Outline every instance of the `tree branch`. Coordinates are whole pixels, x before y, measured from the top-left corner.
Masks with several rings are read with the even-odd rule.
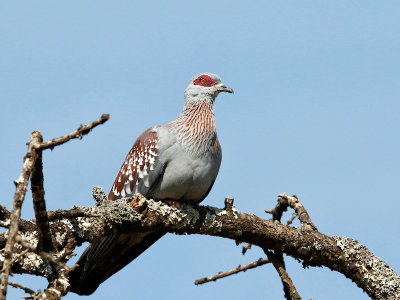
[[[11,282],[9,282],[8,285],[13,287],[16,288],[22,289],[24,292],[29,294],[32,295],[35,293],[32,289],[28,288],[17,283]]]
[[[73,132],[61,137],[55,138],[49,141],[41,143],[42,144],[38,145],[36,149],[41,150],[49,149],[53,149],[54,147],[65,143],[72,139],[82,139],[83,136],[87,134],[94,128],[99,125],[104,124],[111,117],[107,114],[103,114],[99,119],[87,125],[81,125],[78,129]]]
[[[282,282],[285,295],[286,299],[291,300],[301,300],[301,298],[297,291],[297,290],[286,270],[283,259],[283,257],[280,252],[278,256],[271,251],[267,250],[265,250],[266,255],[267,254],[268,258],[272,263],[273,265],[280,277]]]
[[[400,277],[381,260],[365,247],[350,239],[341,237],[329,237],[316,231],[300,230],[272,220],[264,220],[254,215],[237,212],[235,207],[227,205],[228,210],[205,206],[182,205],[178,207],[172,207],[160,202],[146,199],[139,195],[115,201],[100,199],[97,207],[73,207],[74,212],[80,211],[85,214],[93,214],[97,217],[70,217],[56,220],[50,224],[51,230],[64,233],[56,239],[57,247],[63,248],[69,243],[75,247],[85,241],[93,241],[116,232],[145,231],[153,230],[183,234],[201,234],[229,238],[236,241],[249,243],[265,249],[282,252],[296,259],[302,260],[304,266],[325,266],[335,271],[342,273],[353,281],[374,299],[394,299],[400,296]],[[14,272],[30,270],[31,273],[41,274],[46,263],[38,255],[35,260],[21,260],[16,263]],[[37,240],[37,235],[34,231],[29,234],[30,243],[34,245]]]
[[[44,197],[42,165],[42,150],[51,149],[68,141],[75,138],[81,139],[84,135],[88,134],[93,128],[105,122],[109,119],[109,115],[103,114],[100,119],[95,121],[88,125],[82,125],[75,131],[65,136],[43,143],[42,135],[37,131],[32,132],[30,141],[28,144],[28,151],[24,159],[24,165],[20,177],[15,181],[16,189],[11,215],[4,207],[0,207],[0,226],[8,228],[7,239],[5,234],[0,235],[0,250],[5,244],[5,249],[2,255],[0,290],[0,300],[4,300],[7,292],[8,280],[12,266],[15,260],[14,247],[19,228],[21,209],[25,196],[30,177],[32,176],[32,190],[37,227],[37,231],[35,235],[38,239],[36,243],[42,256],[51,256],[48,252],[53,251],[52,237],[49,224]],[[31,225],[24,220],[24,229],[28,231],[32,229]],[[66,272],[58,272],[60,276]],[[57,281],[53,281],[58,287]],[[65,271],[69,271],[64,267]]]
[[[302,204],[298,200],[297,195],[289,196],[283,193],[278,195],[278,202],[275,208],[271,210],[265,210],[266,213],[272,214],[274,220],[280,221],[283,214],[289,206],[293,209],[297,215],[300,221],[302,230],[318,231],[317,227],[313,224],[307,212]],[[291,223],[292,219],[287,222]]]
[[[292,197],[285,194],[279,194],[278,197],[283,201],[287,201],[288,205],[295,211],[300,221],[302,230],[317,231],[318,231],[317,227],[313,224],[310,217],[308,213],[301,202],[298,199],[296,195],[293,195]]]
[[[269,259],[261,258],[256,261],[250,263],[243,266],[239,265],[237,268],[227,271],[223,272],[219,272],[219,273],[215,275],[210,277],[206,277],[199,279],[194,282],[195,285],[200,285],[209,282],[218,280],[218,279],[233,275],[242,272],[244,272],[250,269],[258,267],[271,262]]]
[[[297,213],[293,213],[291,217],[287,222],[286,225],[291,225],[295,218],[297,217]]]
[[[35,161],[31,178],[31,186],[33,201],[34,210],[37,224],[38,228],[38,250],[43,251],[49,252],[54,250],[52,240],[47,213],[46,205],[44,197],[43,176],[42,156],[42,152],[40,149],[37,153],[37,158]],[[40,132],[36,132],[37,134],[38,141],[40,144],[43,140],[42,136]]]
[[[0,300],[5,300],[6,293],[7,291],[8,279],[10,272],[14,245],[19,226],[19,221],[21,213],[21,209],[26,193],[30,175],[31,175],[33,167],[37,158],[37,154],[34,150],[35,146],[39,144],[41,141],[37,131],[34,131],[31,136],[27,153],[24,159],[24,163],[22,171],[18,179],[14,182],[16,186],[16,191],[14,197],[14,201],[10,218],[10,224],[8,234],[7,242],[5,246],[3,267],[1,276],[0,295]]]
[[[252,244],[251,246],[251,244],[247,244],[247,245],[242,247],[242,255],[245,255],[247,251],[247,250],[251,249]]]

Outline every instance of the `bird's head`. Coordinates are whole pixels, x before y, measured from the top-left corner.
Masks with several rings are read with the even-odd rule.
[[[233,93],[232,89],[223,84],[219,76],[211,73],[204,73],[193,77],[188,84],[185,90],[185,102],[186,104],[198,101],[211,101],[213,102],[220,92],[224,92]]]

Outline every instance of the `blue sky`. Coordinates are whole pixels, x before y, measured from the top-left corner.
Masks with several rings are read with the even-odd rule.
[[[43,154],[47,209],[69,208],[75,205],[92,205],[91,188],[98,184],[108,192],[123,160],[138,135],[150,126],[168,122],[176,117],[182,108],[184,87],[193,75],[203,72],[212,72],[220,75],[224,83],[236,90],[234,95],[220,95],[216,102],[216,118],[219,137],[223,150],[223,162],[215,185],[204,204],[222,207],[225,196],[234,196],[237,209],[264,217],[264,209],[273,208],[278,193],[296,194],[308,210],[313,221],[324,234],[352,237],[365,245],[398,272],[400,268],[398,256],[400,222],[398,216],[399,157],[400,61],[400,4],[396,1],[255,1],[239,4],[229,1],[203,1],[193,3],[138,1],[1,2],[0,7],[0,92],[1,113],[0,184],[4,195],[1,203],[11,207],[14,190],[13,182],[19,175],[31,130],[40,130],[46,140],[62,135],[107,113],[111,114],[111,120],[80,141],[74,141]],[[169,235],[165,237],[122,271],[103,284],[90,299],[258,299],[283,299],[281,283],[273,267],[269,265],[199,287],[193,285],[193,280],[257,260],[263,253],[255,248],[243,257],[233,241],[210,237]],[[293,259],[287,258],[287,269],[303,299],[369,299],[364,293],[342,275],[323,268],[304,269]],[[31,288],[43,288],[47,282],[39,278],[16,278]],[[23,207],[23,217],[33,217],[30,194]],[[9,289],[10,300],[24,295],[18,291]],[[65,299],[77,299],[77,295],[69,294]]]

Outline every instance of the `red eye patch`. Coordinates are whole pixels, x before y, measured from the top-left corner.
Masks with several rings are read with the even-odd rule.
[[[206,75],[201,75],[195,80],[193,84],[195,85],[199,85],[207,87],[210,87],[216,84],[214,81],[210,76]]]

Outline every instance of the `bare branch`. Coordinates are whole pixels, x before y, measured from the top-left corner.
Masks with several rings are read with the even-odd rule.
[[[400,276],[383,261],[372,253],[367,247],[350,238],[334,236],[333,238],[336,242],[338,246],[344,253],[341,259],[342,263],[337,265],[336,266],[335,270],[343,274],[354,282],[368,294],[372,299],[400,299]]]
[[[44,198],[43,180],[41,151],[49,148],[53,149],[55,146],[60,145],[72,139],[76,138],[80,139],[91,131],[95,127],[106,122],[110,116],[103,114],[100,119],[95,121],[88,125],[81,126],[75,131],[65,136],[43,143],[41,133],[35,130],[31,135],[31,139],[28,145],[28,151],[24,159],[24,165],[20,177],[14,182],[16,186],[16,191],[14,197],[14,202],[11,215],[7,215],[7,210],[1,209],[0,214],[1,219],[6,218],[10,219],[9,225],[1,220],[0,226],[9,227],[4,253],[4,260],[2,265],[2,269],[0,289],[0,300],[4,300],[7,292],[8,279],[12,265],[15,239],[18,231],[22,204],[27,190],[29,179],[32,174],[32,189],[36,219],[38,227],[38,246],[40,250],[49,251],[53,249],[51,236]],[[2,244],[0,235],[0,246]]]
[[[31,289],[21,285],[17,283],[12,282],[8,282],[8,285],[13,287],[16,288],[22,289],[25,293],[27,293],[31,295],[35,294],[35,292]]]
[[[63,219],[67,219],[81,217],[96,217],[100,216],[93,213],[90,213],[81,209],[77,207],[73,207],[72,209],[68,210],[62,210],[60,209],[56,211],[48,211],[48,217],[50,221],[54,221]]]
[[[374,299],[388,299],[400,297],[400,277],[381,260],[372,253],[358,243],[350,247],[347,238],[333,238],[314,231],[300,230],[272,220],[264,220],[252,214],[240,213],[232,206],[232,216],[225,210],[207,206],[182,205],[178,207],[172,207],[160,202],[156,202],[137,195],[115,201],[100,200],[97,207],[83,208],[77,208],[89,214],[95,214],[97,218],[79,217],[56,220],[51,225],[51,230],[64,233],[56,238],[57,247],[65,247],[69,242],[76,246],[85,241],[93,241],[117,232],[147,231],[151,230],[177,233],[200,234],[223,237],[242,242],[249,243],[262,248],[282,252],[297,259],[303,261],[304,266],[326,266],[345,275],[356,283]],[[13,272],[25,270],[31,274],[46,274],[47,270],[45,262],[41,262],[39,258],[17,262],[13,268]],[[32,233],[30,243],[35,245],[35,233]],[[380,285],[382,278],[388,278],[385,286]],[[364,275],[364,270],[368,270],[368,276]],[[379,266],[379,270],[375,271],[375,266]]]
[[[261,258],[256,261],[245,265],[243,266],[239,265],[238,267],[232,270],[223,272],[219,272],[219,273],[215,275],[210,277],[206,277],[199,279],[194,282],[195,285],[200,285],[209,282],[218,280],[218,279],[226,277],[240,272],[244,272],[246,271],[271,262],[269,259]]]
[[[285,294],[285,298],[289,300],[301,300],[301,298],[296,289],[291,279],[286,271],[285,265],[284,265],[283,261],[283,257],[280,258],[272,252],[268,250],[265,250],[265,252],[275,268],[279,275],[280,276]]]
[[[10,218],[11,212],[9,212],[5,206],[0,205],[0,221],[7,220]]]
[[[308,213],[296,195],[290,196],[283,194],[279,194],[278,197],[279,197],[283,200],[286,200],[288,204],[296,213],[300,221],[302,230],[314,231],[318,231],[317,227],[313,224],[310,218]]]
[[[291,225],[294,220],[297,216],[297,213],[293,213],[291,218],[287,221],[286,225]]]
[[[38,227],[38,250],[48,252],[53,251],[54,247],[53,247],[51,234],[49,224],[44,196],[43,177],[42,155],[42,151],[40,149],[37,153],[37,159],[36,159],[31,177],[31,188],[33,200],[33,204],[36,218],[36,222]],[[38,139],[40,143],[43,141],[42,135],[38,131],[37,133]]]
[[[312,223],[310,218],[307,212],[302,204],[301,204],[296,195],[290,196],[283,194],[279,194],[278,197],[277,204],[274,209],[270,210],[265,210],[266,213],[272,214],[274,220],[281,222],[281,218],[283,214],[289,206],[294,210],[299,218],[301,225],[302,230],[314,231],[318,231],[316,226]]]
[[[231,197],[227,197],[226,199],[225,197],[224,205],[224,209],[230,217],[233,216],[234,212],[233,210],[234,206],[233,207],[234,200],[235,199]]]
[[[270,210],[265,210],[265,212],[272,215],[273,220],[275,220],[281,222],[281,219],[284,212],[288,210],[287,209],[289,206],[286,200],[284,203],[280,198],[277,201],[277,203],[274,209]]]
[[[10,265],[12,265],[17,261],[22,258],[25,254],[29,252],[29,249],[26,249],[21,252],[17,254],[13,253],[14,254],[10,262]],[[3,272],[3,270],[0,271]],[[4,264],[3,267],[4,269]]]
[[[1,279],[0,296],[0,300],[4,300],[7,292],[8,278],[11,267],[12,256],[15,240],[18,230],[22,204],[24,200],[31,173],[34,165],[37,158],[37,154],[34,150],[35,146],[40,143],[40,137],[38,132],[34,131],[31,136],[31,139],[28,145],[28,151],[24,159],[24,163],[22,171],[19,178],[15,181],[16,187],[16,191],[14,197],[14,201],[10,218],[10,224],[7,242],[5,247],[3,267]]]
[[[252,245],[250,244],[246,245],[248,246],[243,246],[242,249],[242,255],[246,255],[245,254],[247,251],[248,250],[250,249]]]
[[[42,292],[40,291],[32,297],[36,300],[46,300],[50,299],[54,300],[58,300],[60,299],[68,293],[70,285],[69,286],[68,275],[68,271],[60,271],[59,274],[58,278],[50,282],[47,288]]]
[[[53,149],[54,147],[65,143],[72,139],[82,139],[83,136],[87,134],[94,128],[99,125],[103,124],[111,117],[107,114],[103,114],[99,119],[87,125],[82,125],[75,131],[71,133],[64,136],[58,137],[46,142],[41,143],[36,149],[41,150],[50,149],[48,148]]]
[[[103,201],[108,200],[108,199],[103,189],[99,186],[95,186],[94,188],[93,186],[92,193],[93,197],[97,204],[99,204]]]
[[[0,226],[5,228],[9,228],[10,222],[10,217],[11,213],[8,211],[6,207],[0,205]],[[2,247],[1,246],[1,241],[0,243],[0,249],[4,248]]]

